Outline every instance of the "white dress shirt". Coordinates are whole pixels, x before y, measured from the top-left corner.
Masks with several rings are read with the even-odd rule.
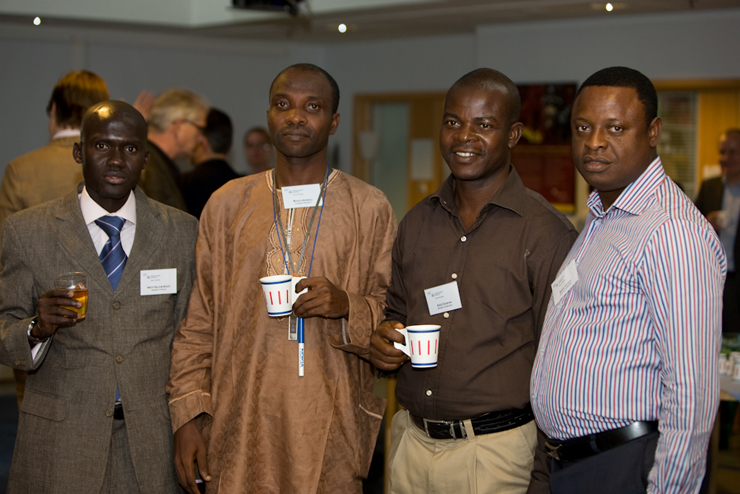
[[[125,222],[121,230],[121,243],[125,253],[128,257],[133,245],[136,226],[136,203],[133,191],[132,190],[126,202],[117,212],[108,212],[93,200],[88,193],[84,186],[82,192],[79,196],[79,200],[82,214],[98,254],[99,255],[109,238],[107,234],[95,223],[95,220],[105,216],[118,216],[124,218]]]
[[[80,137],[80,130],[79,128],[77,129],[64,129],[60,130],[57,132],[52,136],[52,140],[54,140],[66,137]]]

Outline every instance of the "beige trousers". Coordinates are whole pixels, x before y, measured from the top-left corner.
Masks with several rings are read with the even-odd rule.
[[[502,432],[473,436],[469,420],[464,423],[469,435],[463,439],[433,439],[412,422],[406,410],[401,410],[392,418],[391,447],[388,460],[389,476],[389,493],[396,494],[521,494],[527,491],[533,466],[537,435],[536,426],[534,421],[517,428]]]

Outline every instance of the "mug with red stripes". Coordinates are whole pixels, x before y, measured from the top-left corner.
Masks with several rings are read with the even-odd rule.
[[[290,275],[274,275],[260,278],[266,301],[268,315],[271,317],[282,317],[291,314],[292,310],[292,302],[291,291],[293,287],[292,283],[293,277]]]
[[[394,341],[394,346],[410,357],[412,367],[417,368],[429,368],[436,367],[438,359],[440,325],[413,325],[400,329],[395,329],[405,336],[406,344],[405,346]]]

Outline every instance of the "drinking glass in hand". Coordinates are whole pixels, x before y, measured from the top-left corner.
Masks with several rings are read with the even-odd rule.
[[[65,289],[74,291],[74,295],[73,298],[81,303],[81,307],[63,306],[65,308],[71,310],[80,314],[80,319],[85,318],[88,299],[88,291],[86,275],[80,272],[74,272],[58,276],[55,280],[55,288]]]

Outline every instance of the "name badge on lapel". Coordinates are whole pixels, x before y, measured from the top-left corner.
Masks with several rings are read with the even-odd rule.
[[[430,288],[424,290],[429,310],[430,315],[434,315],[462,308],[460,296],[457,280],[449,283]]]
[[[177,268],[168,269],[144,270],[140,271],[140,296],[166,294],[177,294]]]

